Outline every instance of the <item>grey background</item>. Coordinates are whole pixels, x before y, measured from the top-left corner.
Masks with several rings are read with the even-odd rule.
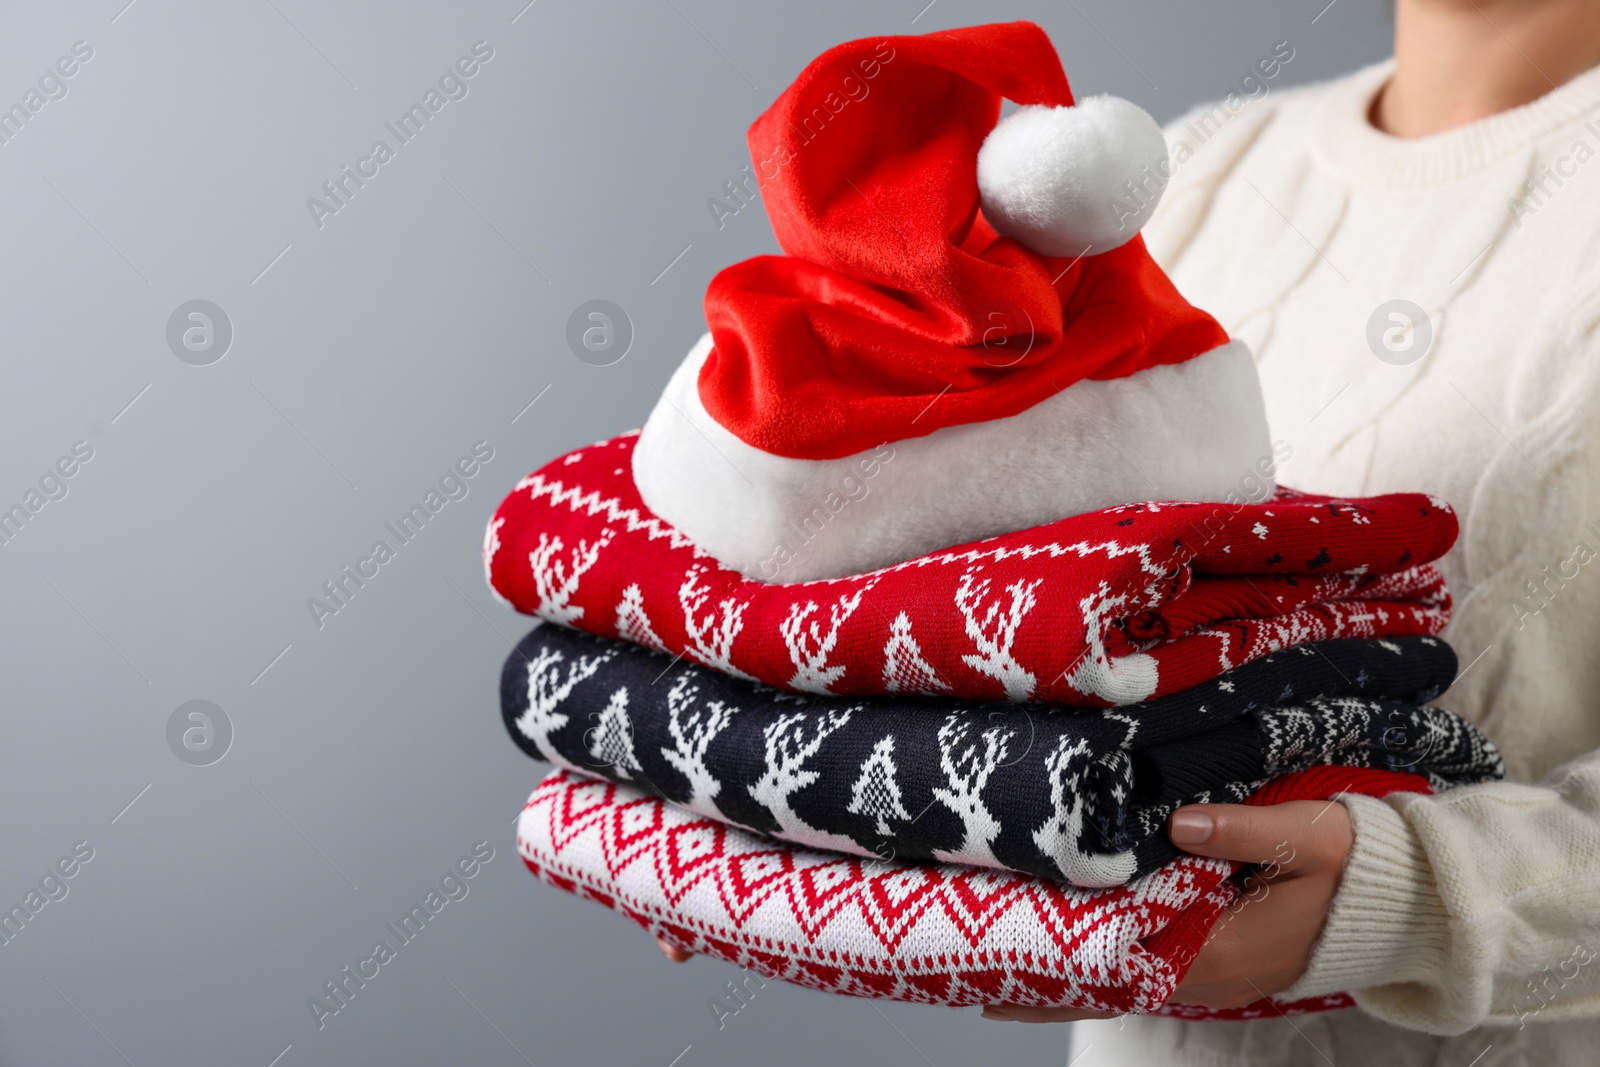
[[[80,438],[95,456],[1,553],[0,904],[10,907],[78,840],[96,855],[0,954],[0,1064],[476,1064],[757,1064],[1063,1063],[1065,1028],[991,1024],[967,1012],[835,998],[771,983],[720,1030],[707,1002],[735,972],[710,960],[675,968],[626,920],[534,882],[516,859],[511,820],[541,773],[502,736],[494,686],[507,647],[526,627],[484,589],[478,558],[483,522],[517,477],[567,449],[636,425],[701,329],[700,296],[716,269],[776,247],[758,207],[716,225],[705,203],[745,163],[744,129],[813,55],[842,40],[1028,16],[1050,31],[1077,91],[1125,94],[1164,120],[1225,91],[1280,39],[1297,51],[1275,88],[1333,75],[1388,53],[1387,8],[1373,0],[995,3],[936,0],[726,3],[722,0],[388,2],[0,2],[0,106],[10,105],[78,39],[95,55],[0,152],[1,507],[17,501]],[[496,857],[396,960],[319,1032],[306,1003],[480,839]],[[305,604],[481,438],[496,457],[419,537],[319,630]],[[305,204],[478,39],[495,58],[320,231]],[[604,369],[579,362],[564,344],[568,313],[595,297],[621,304],[636,330],[628,358]],[[232,350],[210,367],[181,363],[164,340],[169,313],[197,297],[219,303],[234,323]],[[209,767],[184,764],[167,747],[168,716],[192,699],[214,700],[233,722],[232,750]]]

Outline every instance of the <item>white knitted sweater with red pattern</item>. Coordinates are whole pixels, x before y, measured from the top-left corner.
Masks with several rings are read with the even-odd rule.
[[[1600,470],[1600,69],[1590,71],[1528,105],[1437,136],[1401,141],[1371,127],[1367,110],[1392,69],[1385,63],[1332,83],[1270,94],[1236,109],[1203,108],[1170,127],[1177,171],[1146,234],[1152,250],[1183,292],[1256,352],[1272,433],[1294,448],[1281,477],[1310,492],[1353,494],[1422,489],[1448,499],[1462,516],[1462,536],[1443,566],[1458,604],[1447,636],[1461,655],[1465,674],[1443,701],[1487,731],[1505,755],[1509,781],[1434,796],[1350,801],[1358,838],[1322,939],[1294,996],[1349,988],[1361,1007],[1291,1029],[1285,1020],[1215,1024],[1146,1020],[1079,1026],[1080,1067],[1094,1063],[1265,1064],[1321,1062],[1496,1064],[1590,1062],[1600,1044]],[[1412,332],[1380,306],[1401,298],[1423,309],[1428,329]]]

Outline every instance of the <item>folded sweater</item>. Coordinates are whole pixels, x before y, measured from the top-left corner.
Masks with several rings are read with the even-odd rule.
[[[896,697],[846,699],[783,693],[623,643],[547,624],[526,635],[504,664],[501,689],[503,718],[514,741],[532,757],[627,784],[703,815],[804,845],[862,856],[931,859],[1018,871],[1092,888],[1124,884],[1178,857],[1165,832],[1165,818],[1181,803],[1239,802],[1273,777],[1316,764],[1403,770],[1423,775],[1435,789],[1500,777],[1500,758],[1483,734],[1446,710],[1421,706],[1454,679],[1456,655],[1437,637],[1331,641],[1280,651],[1174,696],[1108,711]]]
[[[1343,500],[1282,490],[1261,504],[1145,503],[1102,510],[930,554],[861,576],[789,585],[755,582],[723,566],[643,506],[630,474],[634,433],[569,453],[519,482],[488,524],[483,555],[489,585],[516,609],[609,638],[621,638],[731,674],[795,691],[841,694],[915,693],[1102,707],[1173,694],[1284,647],[1329,638],[1437,634],[1448,620],[1450,598],[1431,561],[1447,550],[1457,534],[1456,518],[1444,501],[1417,493]]]
[[[536,787],[518,821],[518,850],[531,872],[556,887],[619,911],[668,944],[736,964],[760,975],[835,993],[948,1005],[1001,1004],[1081,1008],[1118,1013],[1146,1013],[1159,1009],[1181,980],[1223,909],[1240,895],[1234,863],[1186,855],[1127,886],[1090,891],[1020,874],[956,865],[853,858],[781,843],[684,810],[629,787],[558,769]],[[1354,793],[1427,792],[1427,782],[1419,776],[1353,768],[1319,768],[1276,780],[1246,802],[1270,803]],[[1345,1006],[1343,997],[1272,1006],[1274,1014]]]

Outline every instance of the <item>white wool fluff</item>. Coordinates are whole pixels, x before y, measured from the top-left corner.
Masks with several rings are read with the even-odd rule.
[[[977,177],[984,213],[995,230],[1047,256],[1069,257],[1106,252],[1128,242],[1152,215],[1165,183],[1168,155],[1165,138],[1153,118],[1136,104],[1118,97],[1098,94],[1066,107],[1024,106],[1001,121],[987,137],[977,157]]]
[[[1182,363],[1153,366],[1128,377],[1080,381],[1012,417],[952,426],[850,456],[823,461],[773,455],[747,444],[716,421],[701,403],[697,378],[713,344],[707,333],[677,370],[642,431],[633,456],[633,478],[646,505],[723,563],[761,582],[808,581],[863,573],[943,548],[1111,506],[1146,500],[1222,501],[1257,483],[1272,451],[1257,374],[1248,347],[1234,340]]]

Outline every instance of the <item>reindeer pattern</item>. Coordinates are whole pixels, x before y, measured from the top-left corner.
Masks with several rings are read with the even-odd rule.
[[[1372,641],[1281,653],[1163,702],[1095,711],[1040,708],[1026,703],[960,701],[915,693],[869,701],[791,692],[742,681],[694,663],[546,624],[527,636],[508,662],[502,691],[506,720],[526,752],[570,769],[634,785],[703,816],[809,847],[878,859],[929,860],[1024,872],[1083,887],[1124,885],[1177,855],[1163,829],[1166,816],[1181,802],[1242,800],[1267,779],[1320,762],[1413,771],[1444,785],[1498,774],[1498,758],[1474,728],[1442,710],[1383,695],[1430,697],[1454,672],[1454,656],[1433,638],[1405,639],[1390,653]],[[828,624],[852,606],[813,598],[818,606],[795,614],[805,664],[826,672]],[[1006,615],[1028,592],[1001,590],[991,624],[993,664],[1001,662]],[[702,619],[718,608],[701,604]]]
[[[502,680],[502,703],[512,735],[530,756],[640,787],[704,815],[769,835],[857,855],[930,859],[1017,870],[1091,887],[1117,884],[1172,857],[1160,824],[1178,797],[1141,793],[1129,751],[1161,742],[1147,705],[1184,698],[1172,721],[1240,723],[1244,698],[1224,690],[1231,672],[1304,673],[1304,664],[1269,666],[1289,647],[1346,636],[1429,641],[1448,615],[1448,597],[1430,560],[1446,546],[1455,518],[1422,497],[1375,498],[1358,506],[1296,496],[1217,517],[1181,503],[1120,507],[925,555],[863,576],[772,586],[730,571],[644,507],[630,478],[631,435],[574,452],[520,481],[484,532],[483,563],[497,595],[550,623],[524,640]],[[1257,693],[1250,728],[1260,734],[1259,753],[1218,780],[1178,773],[1196,799],[1242,799],[1256,782],[1320,758],[1465,778],[1479,773],[1493,754],[1441,712],[1383,708],[1397,752],[1374,740],[1375,691],[1342,692],[1350,679],[1333,679],[1305,696],[1340,700],[1324,715]],[[1397,564],[1361,559],[1357,550],[1378,526],[1394,532]],[[1271,523],[1271,549],[1252,530]],[[1304,543],[1288,564],[1277,549]],[[1344,529],[1360,520],[1360,541]]]
[[[1426,496],[1400,494],[1351,502],[1299,495],[1225,511],[1186,503],[1129,504],[934,552],[863,575],[803,583],[764,583],[730,570],[644,507],[629,471],[635,438],[628,434],[564,456],[519,482],[485,530],[484,561],[493,588],[519,609],[556,623],[673,654],[719,672],[805,693],[862,696],[902,693],[1090,707],[1132,704],[1176,692],[1293,644],[1343,637],[1380,637],[1437,633],[1448,619],[1449,597],[1431,560],[1449,546],[1455,517]]]

